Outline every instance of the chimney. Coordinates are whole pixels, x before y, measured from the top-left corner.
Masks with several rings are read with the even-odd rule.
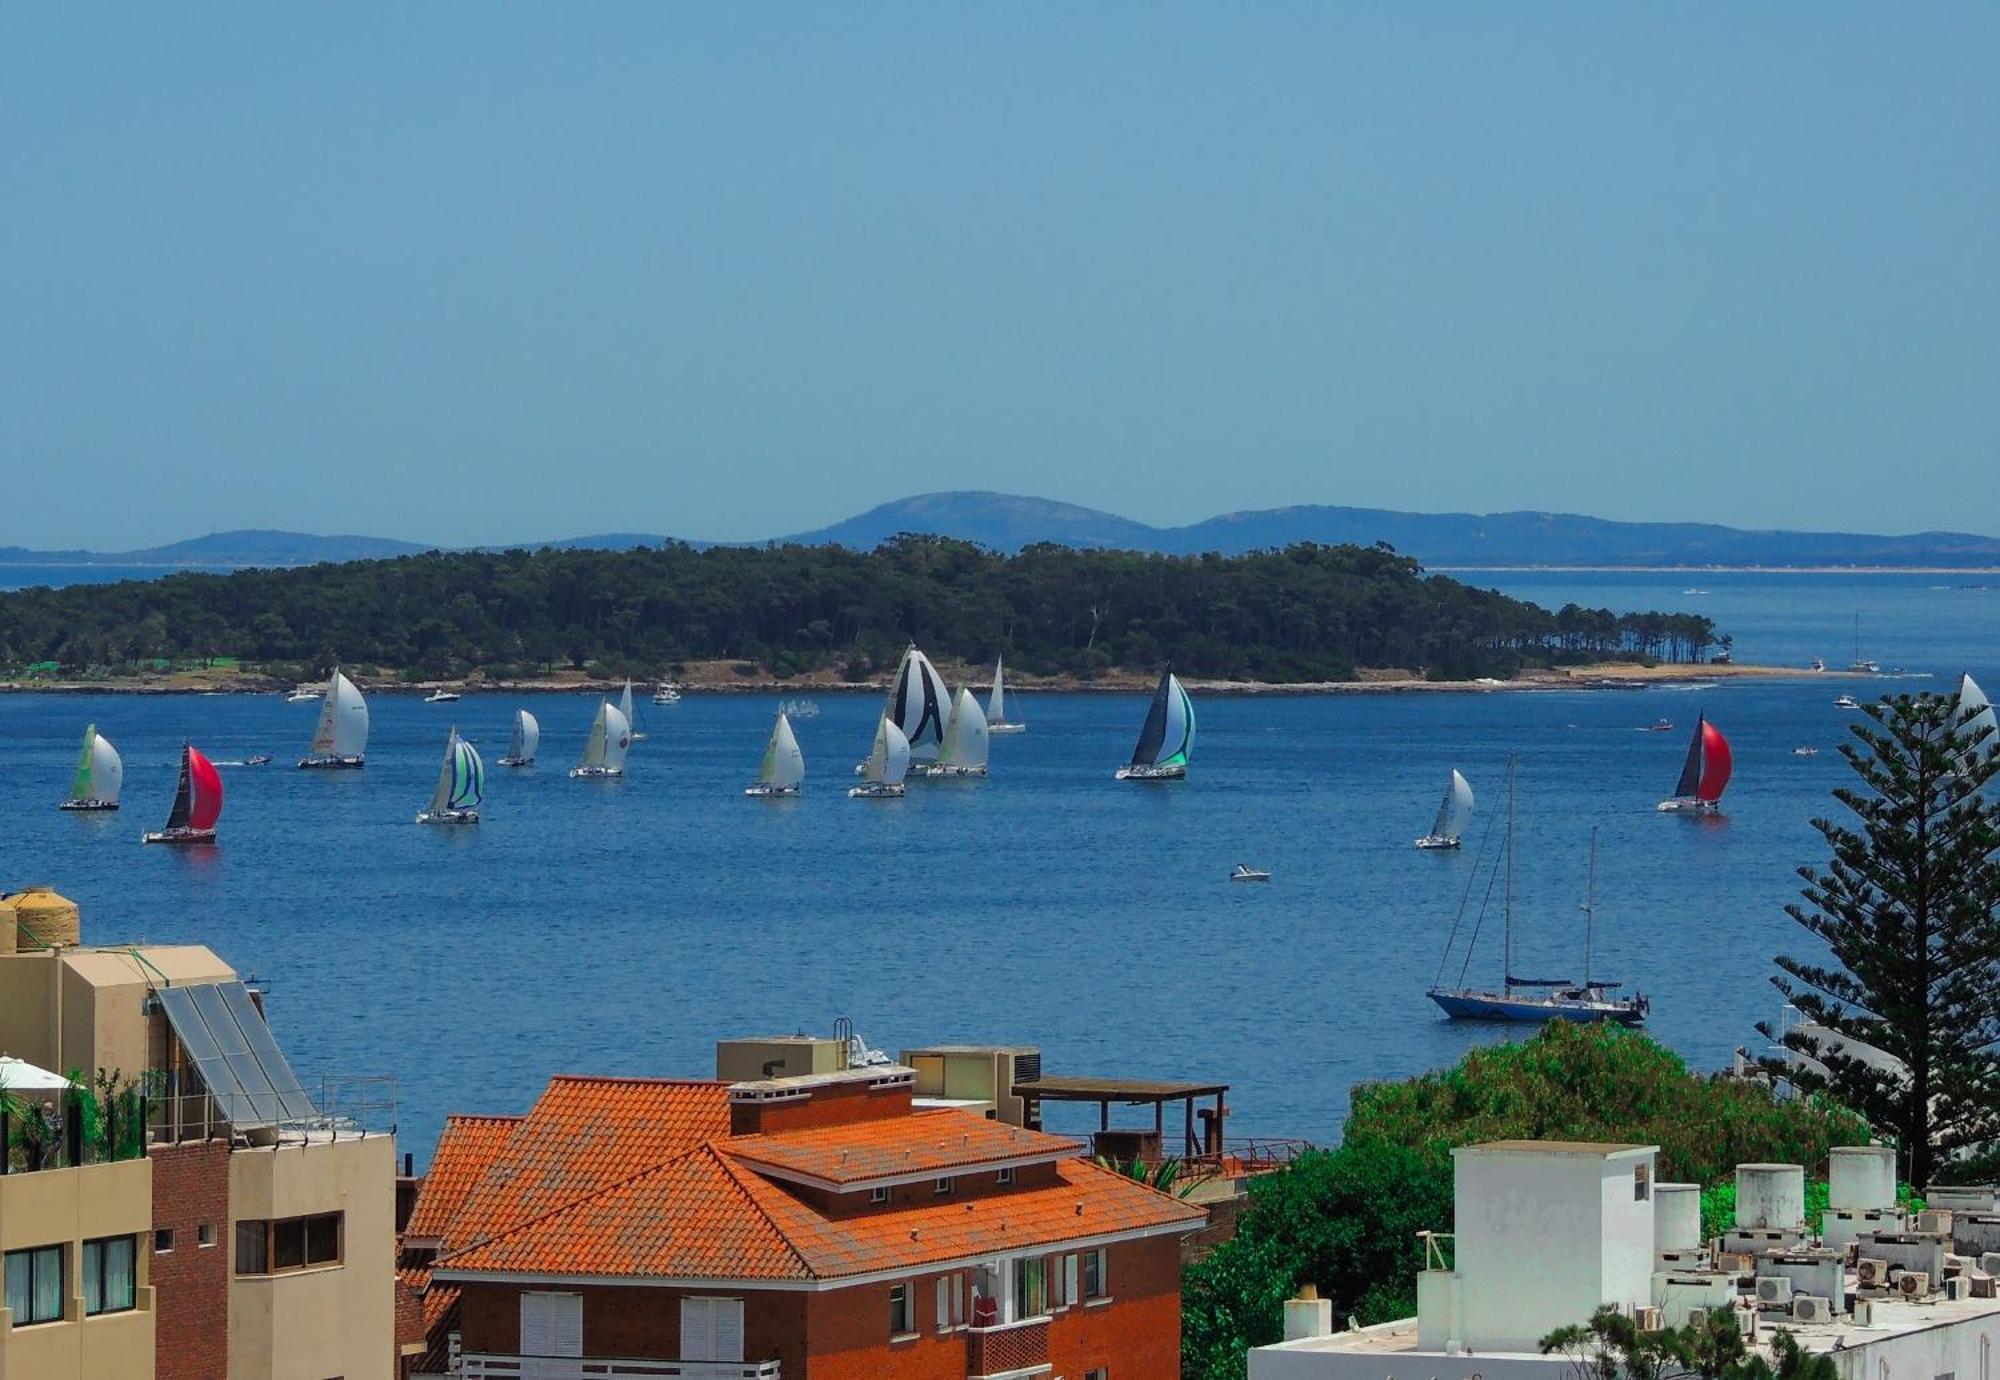
[[[1332,1333],[1332,1301],[1320,1298],[1315,1284],[1308,1282],[1300,1287],[1299,1295],[1284,1302],[1284,1340],[1289,1341],[1328,1336]]]

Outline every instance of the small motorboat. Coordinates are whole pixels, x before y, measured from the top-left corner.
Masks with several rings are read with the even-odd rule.
[[[1851,695],[1844,694],[1837,697],[1834,702],[1836,708],[1851,710],[1857,710],[1861,708],[1859,702]]]
[[[1644,731],[1653,732],[1672,732],[1675,726],[1671,720],[1664,718],[1658,719]]]
[[[427,704],[440,703],[455,703],[461,699],[461,695],[457,692],[441,688],[434,691],[422,701]]]
[[[321,698],[321,692],[313,688],[302,685],[285,695],[285,702],[289,704],[304,703],[318,703]]]
[[[1269,882],[1272,874],[1267,870],[1255,869],[1243,864],[1238,864],[1233,870],[1229,877],[1232,882]]]
[[[1818,657],[1813,657],[1808,664],[1808,670],[1815,672],[1823,672],[1827,669],[1824,660]]]
[[[1819,753],[1819,748],[1807,745],[1795,747],[1792,751],[1793,755],[1799,757],[1816,757]]]
[[[672,685],[667,683],[662,683],[656,689],[650,701],[655,705],[662,706],[678,704],[682,697],[680,691]]]
[[[243,766],[250,767],[268,765],[274,759],[268,754],[257,754],[244,759]]]

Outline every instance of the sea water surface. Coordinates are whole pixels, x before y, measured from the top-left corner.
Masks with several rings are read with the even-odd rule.
[[[1145,709],[1138,695],[1019,695],[1028,734],[994,739],[990,780],[914,784],[900,803],[845,798],[880,706],[876,696],[819,696],[820,716],[796,723],[810,774],[801,801],[744,799],[778,696],[697,697],[640,712],[647,731],[619,782],[567,780],[595,707],[589,697],[472,695],[454,706],[377,693],[364,772],[296,771],[317,711],[273,696],[0,695],[1,884],[50,883],[83,904],[87,940],[205,943],[266,984],[277,1035],[307,1073],[394,1075],[404,1145],[425,1160],[446,1111],[520,1111],[555,1072],[708,1076],[719,1037],[826,1030],[844,1014],[879,1048],[948,1041],[1039,1044],[1050,1073],[1194,1078],[1231,1084],[1231,1133],[1337,1140],[1351,1084],[1450,1064],[1471,1046],[1524,1031],[1444,1022],[1424,997],[1517,758],[1516,934],[1522,971],[1579,974],[1589,839],[1598,835],[1596,967],[1653,997],[1652,1032],[1700,1067],[1719,1066],[1779,1009],[1770,958],[1811,944],[1782,909],[1824,850],[1810,824],[1848,772],[1833,748],[1856,717],[1831,703],[1842,690],[1947,689],[1963,668],[2000,690],[2000,593],[1975,577],[1676,575],[1488,576],[1542,603],[1698,609],[1735,634],[1740,661],[1845,663],[1859,611],[1865,652],[1910,677],[1855,683],[1828,677],[1638,690],[1200,698],[1194,768],[1183,784],[1116,783]],[[166,816],[183,736],[222,762],[270,752],[270,767],[223,767],[227,796],[218,848],[184,851],[139,844]],[[1703,710],[1735,745],[1736,771],[1720,820],[1658,815]],[[483,824],[459,829],[417,826],[451,723],[479,742],[490,765]],[[82,727],[94,720],[126,759],[125,810],[110,816],[60,814]],[[1464,853],[1417,853],[1451,767],[1466,772],[1479,800]],[[540,765],[517,772],[497,766],[517,704],[543,723]],[[1488,910],[1465,978],[1498,978],[1499,913]],[[1268,886],[1230,883],[1238,861],[1272,870]]]

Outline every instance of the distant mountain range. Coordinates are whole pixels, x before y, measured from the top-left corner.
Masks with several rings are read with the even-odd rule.
[[[982,492],[946,492],[890,502],[825,528],[773,538],[782,543],[839,544],[866,550],[903,531],[947,535],[1010,551],[1037,542],[1186,554],[1214,551],[1229,554],[1304,541],[1367,544],[1385,542],[1433,567],[1480,568],[1538,566],[2000,567],[2000,539],[1954,532],[1928,532],[1902,536],[1745,529],[1698,523],[1630,523],[1556,513],[1426,514],[1319,505],[1236,512],[1181,527],[1157,527],[1105,512],[1037,498]],[[391,539],[250,530],[220,533],[153,548],[109,553],[0,547],[0,566],[285,566],[414,554],[432,547]],[[619,550],[667,542],[664,535],[620,532],[514,545]]]

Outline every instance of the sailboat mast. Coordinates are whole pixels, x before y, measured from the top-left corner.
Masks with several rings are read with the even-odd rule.
[[[1503,990],[1511,992],[1514,948],[1513,927],[1515,794],[1515,760],[1510,758],[1508,773],[1508,822],[1506,836],[1504,903],[1503,911],[1504,927],[1503,954]]]
[[[1583,907],[1586,918],[1586,941],[1584,975],[1584,985],[1587,990],[1591,986],[1594,939],[1594,884],[1597,855],[1597,830],[1594,826],[1591,833],[1586,902]]]

